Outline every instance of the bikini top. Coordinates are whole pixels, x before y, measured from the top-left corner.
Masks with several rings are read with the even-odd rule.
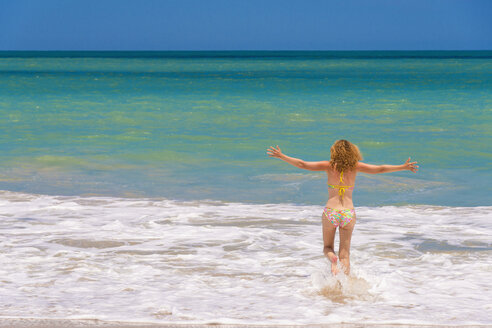
[[[352,190],[354,189],[354,185],[350,186],[338,185],[334,185],[328,184],[328,187],[331,188],[338,188],[339,190],[339,194],[342,198],[343,197],[346,190]],[[343,183],[343,170],[340,174],[340,183]]]

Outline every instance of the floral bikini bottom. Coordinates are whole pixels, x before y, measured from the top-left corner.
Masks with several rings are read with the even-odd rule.
[[[329,207],[325,207],[323,211],[323,216],[325,217],[336,227],[341,226],[339,227],[344,227],[352,221],[356,217],[355,210],[353,209],[343,209],[339,210],[330,208]]]

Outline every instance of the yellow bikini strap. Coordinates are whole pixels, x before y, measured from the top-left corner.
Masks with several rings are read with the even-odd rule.
[[[342,198],[343,197],[345,192],[345,188],[341,186],[339,186],[339,194]],[[343,183],[343,171],[341,171],[340,176],[340,183]]]

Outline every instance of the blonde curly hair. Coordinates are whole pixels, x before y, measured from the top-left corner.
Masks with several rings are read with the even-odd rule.
[[[335,170],[339,172],[353,170],[356,166],[358,161],[362,160],[362,156],[358,147],[354,144],[346,140],[342,139],[336,141],[331,147],[330,151],[331,155],[331,163]]]

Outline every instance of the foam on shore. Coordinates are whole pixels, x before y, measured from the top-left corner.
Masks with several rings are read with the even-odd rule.
[[[304,206],[289,204],[254,204],[207,201],[180,202],[159,198],[137,198],[51,196],[0,191],[0,314],[5,317],[39,317],[57,319],[96,319],[107,321],[202,324],[211,322],[225,324],[270,325],[360,323],[417,325],[422,324],[467,325],[492,323],[490,278],[492,267],[491,225],[492,207],[389,206],[356,208],[358,221],[353,235],[351,259],[352,275],[332,277],[328,263],[322,252],[321,206]]]

